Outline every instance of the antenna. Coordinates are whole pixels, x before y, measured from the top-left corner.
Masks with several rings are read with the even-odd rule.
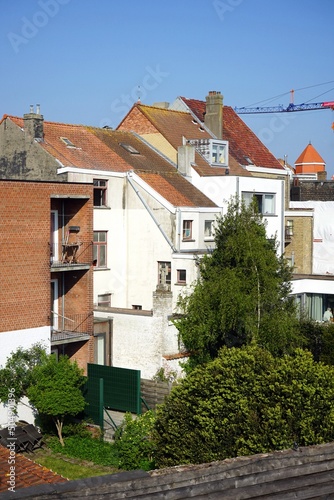
[[[137,90],[137,95],[138,97],[137,102],[141,102],[141,97],[142,93],[141,90],[140,85],[138,85]]]

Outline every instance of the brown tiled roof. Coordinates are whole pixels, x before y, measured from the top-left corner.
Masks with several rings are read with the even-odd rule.
[[[44,484],[54,484],[69,481],[66,478],[34,462],[18,453],[15,453],[15,491],[22,488]],[[0,445],[0,492],[7,492],[10,485],[8,482],[10,479],[10,468],[11,464],[8,463],[10,457],[10,453],[8,449]],[[19,499],[19,493],[16,494]]]
[[[311,163],[320,163],[324,165],[325,165],[325,161],[323,159],[310,142],[299,156],[295,162],[295,164]]]
[[[223,106],[223,139],[229,141],[229,154],[241,165],[248,166],[249,164],[246,159],[247,156],[255,166],[285,170],[274,156],[251,130],[242,120],[232,108],[228,106]],[[204,122],[204,116],[207,104],[203,101],[181,97],[180,98],[197,117],[202,122]]]
[[[137,103],[118,126],[118,130],[134,130],[140,134],[152,133],[154,131],[165,137],[175,150],[183,144],[183,138],[188,139],[203,139],[212,137],[197,121],[193,119],[190,113],[182,111],[178,111],[157,107],[144,105]],[[200,155],[196,153],[194,168],[200,176],[225,176],[225,169],[212,168]],[[229,160],[230,175],[250,176],[252,175],[241,166],[230,153]],[[146,125],[138,119],[138,116],[139,110],[147,121]],[[134,120],[131,119],[131,115],[134,115]]]
[[[164,173],[159,173],[137,172],[138,175],[157,192],[166,198],[174,206],[201,207],[216,207],[215,203],[214,203],[188,181],[176,172]],[[166,193],[168,193],[168,198],[166,197]]]
[[[217,206],[189,182],[176,170],[176,166],[152,149],[133,133],[121,130],[102,129],[81,125],[71,125],[44,121],[44,140],[38,143],[41,147],[65,166],[125,173],[132,170],[139,174],[153,189],[157,189],[160,194],[174,206],[200,206],[212,207]],[[24,120],[21,118],[4,115],[9,118],[19,127],[24,128]],[[60,137],[68,138],[75,147],[68,147]],[[131,146],[138,154],[129,152],[122,144]],[[145,172],[153,174],[144,176]],[[183,114],[189,117],[188,112]]]

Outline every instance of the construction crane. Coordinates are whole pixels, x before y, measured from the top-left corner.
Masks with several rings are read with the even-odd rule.
[[[234,110],[237,114],[269,113],[288,112],[303,111],[325,109],[330,109],[334,110],[334,101],[321,102],[317,103],[310,103],[294,104],[293,100],[294,96],[294,90],[290,91],[291,96],[289,105],[285,107],[283,105],[264,107],[235,107]]]

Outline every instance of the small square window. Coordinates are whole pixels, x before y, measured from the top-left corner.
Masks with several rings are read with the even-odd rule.
[[[110,307],[111,305],[111,293],[106,293],[108,294],[104,294],[98,295],[98,306],[106,307]]]
[[[183,240],[190,240],[192,237],[192,221],[190,220],[184,220],[183,223]]]
[[[132,309],[137,310],[142,310],[142,305],[132,305]]]
[[[178,269],[177,272],[177,283],[180,284],[186,284],[186,270],[182,269]]]

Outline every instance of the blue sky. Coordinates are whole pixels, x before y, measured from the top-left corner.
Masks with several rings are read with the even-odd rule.
[[[294,103],[334,101],[334,2],[329,0],[96,0],[2,0],[0,79],[1,114],[21,116],[29,110],[29,105],[39,103],[45,120],[98,126],[109,125],[115,127],[138,98],[147,105],[160,101],[173,101],[178,95],[203,100],[209,90],[221,91],[226,105],[237,107],[256,105],[289,105],[291,88],[295,90]],[[327,164],[328,178],[334,175],[334,112],[330,110],[240,116],[261,139],[276,157],[286,157],[292,165],[310,140]]]

